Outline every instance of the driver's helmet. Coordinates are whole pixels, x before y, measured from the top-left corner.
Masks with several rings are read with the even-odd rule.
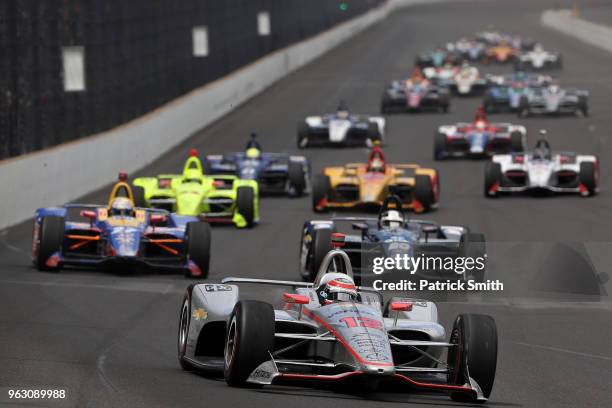
[[[401,228],[404,222],[404,218],[401,212],[397,210],[387,210],[380,215],[379,220],[379,227],[382,229],[391,230],[395,230]]]
[[[480,105],[482,106],[479,106],[475,114],[474,121],[477,122],[487,122],[487,117],[486,112],[484,106]]]
[[[245,149],[248,153],[248,150],[252,148],[256,148],[259,152],[261,150],[261,146],[257,140],[257,136],[256,132],[251,132],[250,137],[250,138],[247,143]]]
[[[336,110],[336,116],[340,119],[348,119],[348,118],[350,114],[349,110],[345,102],[341,100]]]
[[[550,160],[552,156],[550,146],[548,142],[542,138],[537,142],[533,152],[533,159]],[[543,137],[546,133],[541,131],[540,133]]]
[[[109,211],[109,215],[112,217],[122,216],[123,217],[132,217],[134,213],[134,207],[132,202],[129,198],[125,197],[116,197],[112,202]]]
[[[327,273],[322,278],[319,285],[316,289],[317,295],[321,305],[337,302],[352,302],[358,300],[358,296],[357,289],[353,280],[348,275],[341,273]]]
[[[548,90],[550,93],[555,94],[559,92],[560,90],[560,88],[558,84],[551,84],[550,86],[549,84]]]
[[[367,171],[370,172],[386,172],[386,165],[384,155],[379,147],[374,147],[369,157]]]
[[[536,52],[543,52],[543,47],[540,43],[536,43],[533,48],[533,51]]]
[[[246,157],[250,159],[255,159],[259,158],[260,154],[261,154],[259,149],[255,147],[251,147],[246,150]]]
[[[414,68],[409,79],[415,82],[419,82],[423,80],[424,78],[423,72],[422,72],[421,68],[417,66],[417,67]]]

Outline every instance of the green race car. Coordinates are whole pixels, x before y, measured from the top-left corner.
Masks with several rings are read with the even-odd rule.
[[[211,223],[232,223],[239,228],[250,228],[259,222],[259,190],[257,181],[241,179],[231,175],[205,175],[203,169],[201,161],[197,156],[197,151],[192,150],[181,175],[171,174],[163,174],[156,177],[143,177],[133,180],[135,195],[143,196],[147,207],[164,209],[181,215],[198,216]]]

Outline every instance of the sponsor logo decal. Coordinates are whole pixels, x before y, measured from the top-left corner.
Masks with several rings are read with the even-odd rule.
[[[208,314],[209,313],[202,308],[196,308],[192,314],[192,317],[196,320],[204,320],[207,318]]]

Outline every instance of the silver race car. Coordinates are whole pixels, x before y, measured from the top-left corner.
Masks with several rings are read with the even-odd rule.
[[[342,101],[337,109],[336,113],[319,116],[310,116],[299,122],[297,128],[297,144],[298,148],[306,148],[314,145],[351,146],[364,146],[371,147],[377,142],[383,144],[385,133],[385,118],[376,116],[356,115],[351,113]]]
[[[537,192],[541,191],[557,193],[578,193],[585,197],[595,195],[599,190],[599,162],[597,157],[593,155],[583,155],[575,153],[552,153],[548,142],[544,139],[540,139],[532,152],[519,153],[493,156],[491,161],[486,163],[484,193],[488,197],[495,197],[502,193],[513,193],[531,191]]]
[[[556,84],[552,84],[542,88],[533,88],[521,96],[517,112],[519,116],[525,118],[535,115],[561,115],[566,114],[580,116],[588,116],[589,113],[588,104],[589,91],[573,89],[562,89]]]
[[[313,283],[233,278],[225,278],[221,284],[200,284],[190,286],[186,292],[180,314],[178,338],[178,359],[183,369],[194,369],[222,374],[229,386],[284,384],[310,382],[337,383],[355,381],[364,389],[374,390],[379,383],[396,382],[410,389],[450,393],[451,399],[467,402],[483,402],[490,396],[495,376],[497,355],[497,334],[495,322],[489,315],[462,314],[457,317],[448,337],[444,328],[439,322],[436,305],[431,301],[393,297],[383,308],[382,295],[373,289],[355,286],[349,257],[343,251],[336,249],[328,253]],[[269,302],[240,299],[239,288],[243,284],[254,284],[287,289],[279,301],[284,304],[276,308]]]
[[[536,44],[533,50],[524,53],[520,55],[515,64],[515,70],[520,71],[551,69],[562,69],[562,57],[559,53],[546,51],[543,48],[540,44]]]

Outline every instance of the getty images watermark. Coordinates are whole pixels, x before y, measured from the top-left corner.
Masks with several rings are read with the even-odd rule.
[[[423,254],[414,257],[406,254],[397,254],[392,257],[376,257],[372,259],[372,272],[376,275],[393,272],[407,273],[426,278],[417,280],[402,279],[395,282],[386,282],[381,279],[374,279],[372,286],[378,290],[405,291],[425,290],[434,291],[503,291],[503,283],[498,280],[484,280],[484,273],[486,266],[486,254],[480,257],[430,256]],[[442,281],[443,277],[450,278]]]

